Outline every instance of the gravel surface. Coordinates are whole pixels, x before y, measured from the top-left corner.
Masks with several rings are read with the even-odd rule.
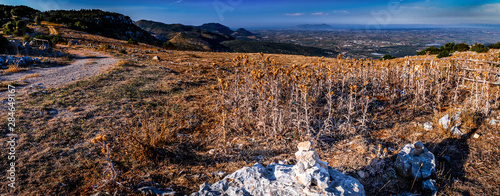
[[[25,86],[16,87],[16,96],[20,96],[33,88],[55,88],[64,86],[70,83],[96,75],[97,75],[112,65],[118,62],[118,59],[106,54],[84,49],[80,49],[76,50],[67,50],[76,56],[75,61],[69,65],[45,68],[36,68],[28,71],[15,73],[7,75],[0,76],[0,81],[14,81],[22,79],[23,77],[37,73],[40,76],[25,79],[24,81],[29,83]],[[0,100],[7,99],[4,95],[7,92],[0,92]]]

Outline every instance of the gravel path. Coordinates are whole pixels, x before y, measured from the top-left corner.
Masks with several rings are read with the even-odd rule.
[[[75,61],[69,65],[45,68],[36,68],[28,71],[15,73],[8,75],[0,76],[0,81],[14,81],[22,79],[23,77],[37,73],[40,76],[25,79],[28,85],[20,87],[16,87],[17,96],[20,96],[34,87],[51,88],[55,88],[64,86],[75,81],[90,77],[91,76],[97,75],[112,65],[118,62],[118,59],[102,53],[84,49],[79,49],[75,50],[67,50],[76,56]],[[7,92],[0,92],[0,100],[7,98],[3,95]]]

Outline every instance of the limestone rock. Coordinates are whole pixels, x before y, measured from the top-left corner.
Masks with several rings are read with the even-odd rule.
[[[460,130],[458,126],[453,126],[451,129],[451,133],[457,135],[462,136],[460,135],[464,135],[464,133]]]
[[[305,195],[312,196],[338,196],[342,195],[347,196],[361,196],[365,195],[364,188],[357,179],[346,175],[328,166],[328,173],[332,181],[328,183],[328,187],[324,190],[318,189],[318,187],[306,187],[296,181],[293,165],[286,165],[274,163],[270,164],[265,168],[258,163],[251,167],[245,167],[227,176],[222,180],[211,185],[207,183],[202,184],[198,192],[191,194],[191,196],[213,196],[226,195],[247,196],[251,195],[258,196],[273,196],[277,195],[296,196],[301,196]]]
[[[309,186],[316,185],[320,188],[324,189],[328,187],[329,178],[328,169],[328,164],[320,160],[318,154],[312,147],[312,142],[310,141],[299,143],[298,147],[299,151],[296,152],[295,155],[298,162],[294,167],[294,171],[298,182],[307,187]]]
[[[319,155],[312,147],[312,142],[303,142],[298,145],[299,151],[295,153],[297,161],[296,166],[290,165],[273,163],[264,168],[261,164],[257,163],[253,166],[243,168],[227,176],[222,180],[211,185],[207,183],[201,185],[198,192],[191,194],[191,196],[209,196],[230,195],[243,196],[252,195],[259,196],[263,195],[268,196],[280,195],[293,196],[300,196],[304,195],[311,196],[361,196],[365,195],[363,185],[355,178],[345,175],[338,171],[328,166],[328,163],[319,160]]]
[[[441,125],[444,129],[448,129],[448,128],[450,124],[450,119],[448,114],[444,116],[438,121],[439,125]]]
[[[435,127],[433,127],[431,122],[428,122],[424,123],[424,129],[428,131],[433,129]]]
[[[418,142],[414,144],[408,144],[403,147],[397,155],[395,164],[394,165],[396,169],[404,178],[411,179],[411,181],[417,180],[418,182],[422,182],[422,186],[424,195],[436,195],[437,191],[435,184],[435,180],[430,178],[435,177],[436,169],[436,164],[434,155],[429,151],[425,148],[421,142]]]

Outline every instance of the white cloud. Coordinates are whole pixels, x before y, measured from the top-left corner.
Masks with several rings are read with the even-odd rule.
[[[321,12],[317,12],[315,13],[311,13],[311,15],[324,15],[322,16],[330,15],[327,13]]]
[[[333,13],[336,14],[349,14],[350,12],[346,10],[334,10]]]
[[[420,10],[424,10],[439,9],[436,7],[431,7],[415,6],[401,6],[401,8],[406,9],[413,9]]]
[[[500,13],[500,3],[494,3],[492,4],[486,4],[482,6],[484,12],[487,13]]]
[[[305,14],[303,13],[287,13],[284,15],[289,16],[301,16]]]

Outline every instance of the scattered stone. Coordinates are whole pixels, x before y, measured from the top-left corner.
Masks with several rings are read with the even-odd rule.
[[[428,122],[424,123],[424,129],[428,131],[432,130],[433,129],[434,129],[431,122]]]
[[[369,175],[364,172],[360,170],[360,171],[357,172],[357,174],[361,177],[359,178],[365,179],[363,178],[369,177],[367,176]]]
[[[312,141],[305,142],[299,143],[298,147],[299,151],[295,153],[296,158],[298,162],[293,168],[295,173],[295,177],[297,178],[298,182],[302,184],[307,187],[315,185],[322,189],[327,189],[329,180],[328,167],[328,163],[319,160],[319,156],[317,152],[312,148]]]
[[[423,195],[434,196],[438,195],[437,194],[437,190],[435,186],[436,185],[436,181],[433,179],[429,179],[422,182]]]
[[[475,133],[473,134],[473,138],[477,139],[481,136],[479,134]]]
[[[224,177],[225,173],[223,171],[219,171],[217,172],[213,172],[212,175],[220,178]]]
[[[159,56],[155,56],[151,59],[158,61],[162,61],[161,60]]]
[[[215,149],[210,149],[209,152],[209,154],[214,155],[215,153]]]
[[[159,196],[171,196],[175,195],[176,192],[170,189],[161,189],[153,187],[147,186],[136,189],[144,195]]]
[[[254,159],[260,162],[261,161],[265,158],[264,157],[263,155],[257,155],[259,156],[255,156]]]
[[[68,43],[68,45],[80,45],[78,41],[76,40],[69,40]]]
[[[499,125],[500,124],[500,120],[492,119],[489,121],[490,126],[491,125]]]
[[[459,129],[460,128],[456,125],[451,128],[451,133],[457,135],[461,136],[465,134]]]
[[[251,167],[245,167],[227,176],[222,180],[211,185],[207,183],[202,184],[198,192],[191,194],[191,196],[205,196],[234,195],[279,195],[294,196],[311,195],[318,196],[322,195],[327,196],[341,195],[348,196],[360,196],[365,195],[363,185],[356,179],[346,175],[328,166],[327,163],[320,161],[317,152],[312,147],[312,142],[299,144],[299,150],[296,154],[298,161],[295,166],[284,164],[270,163],[266,168],[258,163]],[[307,174],[310,176],[301,178],[310,179],[310,183],[299,182],[296,171],[300,171],[299,175]]]
[[[438,121],[439,125],[441,125],[444,129],[448,129],[450,122],[449,116],[448,114],[444,116]]]

